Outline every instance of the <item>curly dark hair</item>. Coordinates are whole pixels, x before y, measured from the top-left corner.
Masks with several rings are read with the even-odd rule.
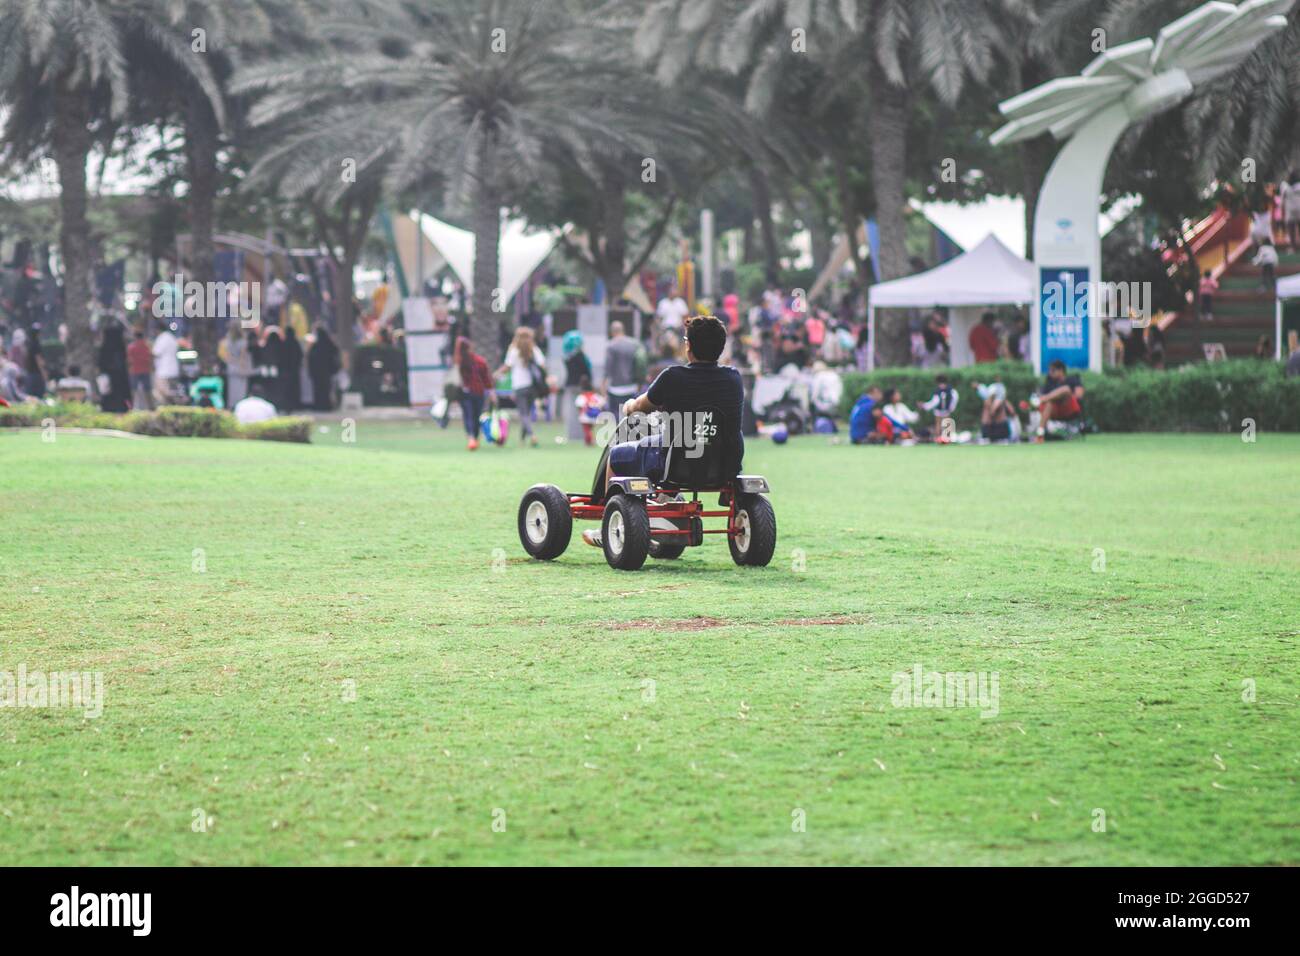
[[[702,315],[686,320],[686,337],[691,352],[695,359],[706,362],[717,361],[723,350],[727,337],[726,328],[720,320],[714,316]]]

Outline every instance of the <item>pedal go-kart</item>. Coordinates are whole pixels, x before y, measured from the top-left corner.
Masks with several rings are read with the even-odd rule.
[[[534,558],[553,561],[569,547],[574,520],[601,520],[601,543],[608,565],[614,569],[631,571],[641,569],[647,557],[663,560],[678,559],[687,547],[701,546],[706,534],[726,534],[733,561],[738,565],[767,566],[774,553],[777,535],[775,512],[766,495],[770,489],[765,478],[749,474],[723,479],[728,469],[710,444],[700,442],[698,454],[689,455],[669,441],[663,478],[614,476],[608,483],[604,503],[594,501],[591,494],[566,493],[553,484],[536,484],[523,495],[518,512],[518,532],[523,549]],[[719,507],[710,509],[699,496],[718,493]],[[704,527],[704,519],[726,518],[725,527]]]

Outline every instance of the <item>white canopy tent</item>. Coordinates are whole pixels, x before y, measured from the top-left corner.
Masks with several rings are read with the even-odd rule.
[[[1276,285],[1276,311],[1275,348],[1276,358],[1281,359],[1286,358],[1289,354],[1285,349],[1283,341],[1283,322],[1284,300],[1289,299],[1300,299],[1300,273],[1278,279]]]
[[[871,286],[868,290],[868,345],[869,367],[875,369],[876,308],[950,308],[951,363],[955,368],[973,363],[968,342],[969,332],[984,309],[994,305],[1026,305],[1032,302],[1038,286],[1035,266],[1009,249],[991,232],[974,248],[928,271]]]

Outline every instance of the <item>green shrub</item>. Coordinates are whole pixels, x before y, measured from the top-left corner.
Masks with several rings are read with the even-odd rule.
[[[239,432],[242,437],[250,439],[304,443],[310,443],[312,430],[314,423],[310,417],[284,417],[239,426]]]
[[[224,438],[234,437],[238,432],[238,423],[231,413],[208,408],[183,406],[163,406],[152,412],[136,412],[123,417],[123,425],[128,425],[133,433],[164,437],[191,437]]]
[[[96,405],[80,402],[50,404],[22,403],[6,408],[0,408],[0,427],[39,427],[46,419],[52,419],[59,427],[72,428],[92,428],[115,429],[120,428],[118,416],[100,411]]]
[[[152,411],[137,410],[123,414],[106,413],[87,403],[59,403],[51,405],[23,403],[10,407],[0,407],[0,427],[40,427],[45,420],[52,419],[58,427],[109,429],[156,437],[246,438],[305,443],[310,443],[313,420],[307,417],[278,418],[241,427],[231,412],[198,407],[180,406],[165,406]]]
[[[42,419],[49,416],[45,407],[28,403],[19,403],[8,407],[0,407],[0,427],[15,428],[39,426]]]
[[[1286,378],[1281,363],[1246,359],[1196,364],[1174,370],[1108,369],[1101,373],[1083,372],[1085,414],[1101,431],[1120,432],[1159,431],[1239,431],[1244,419],[1252,419],[1262,431],[1300,431],[1300,378]],[[956,417],[959,429],[978,428],[980,404],[972,383],[998,381],[1005,383],[1009,398],[1014,404],[1029,397],[1040,385],[1044,377],[1033,374],[1027,364],[1002,362],[957,369],[931,369],[895,368],[844,375],[845,392],[843,406],[845,414],[869,385],[900,388],[904,402],[914,408],[933,393],[935,376],[943,372],[961,395]]]

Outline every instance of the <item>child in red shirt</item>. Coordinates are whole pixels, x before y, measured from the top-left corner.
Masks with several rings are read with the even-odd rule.
[[[582,376],[579,385],[580,393],[575,402],[579,411],[579,417],[583,432],[585,445],[594,446],[594,426],[604,408],[604,403],[599,394],[592,389],[591,380],[586,376]]]

